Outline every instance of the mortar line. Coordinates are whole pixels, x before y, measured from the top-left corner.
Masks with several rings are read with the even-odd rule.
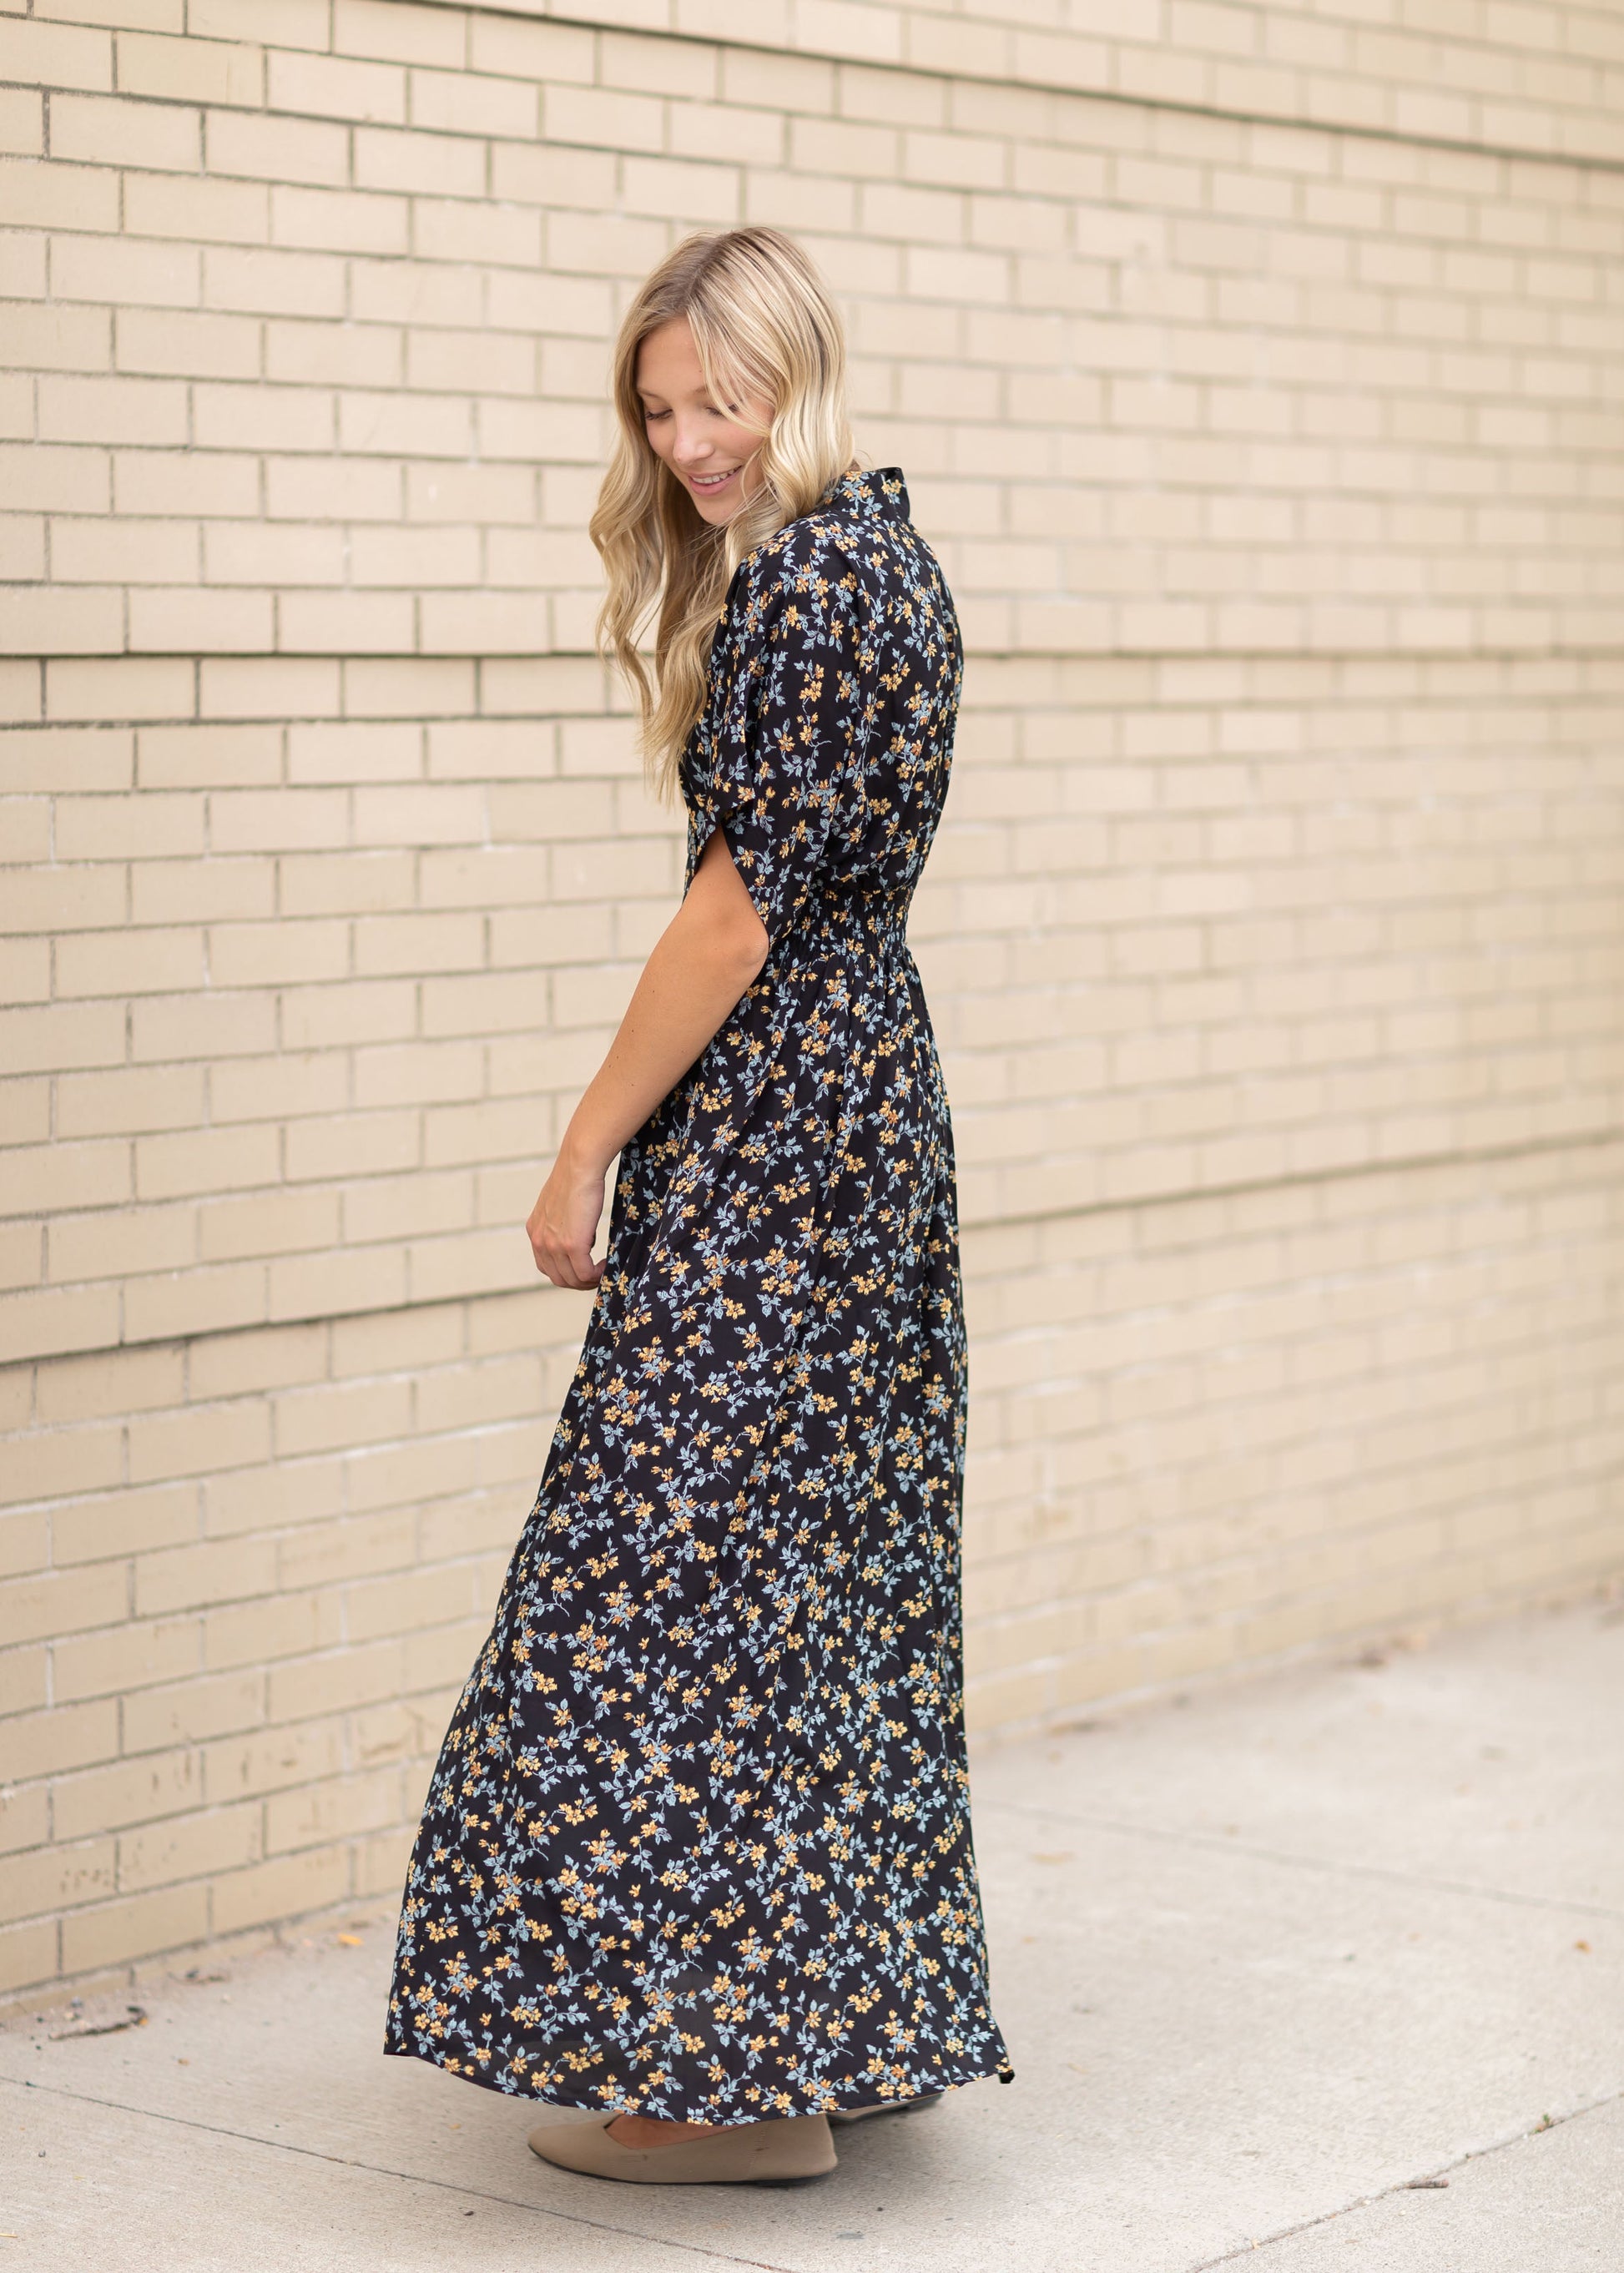
[[[1337,2208],[1316,2215],[1185,2268],[1184,2273],[1206,2273],[1244,2258],[1253,2258],[1261,2250],[1392,2198],[1399,2192],[1426,2184],[1467,2164],[1492,2157],[1531,2138],[1560,2128],[1584,2116],[1624,2100],[1624,2085],[1553,2117],[1543,2116],[1538,2123],[1465,2152],[1432,2170],[1357,2198]]]
[[[1106,1815],[1039,1806],[977,1794],[976,1812],[1004,1812],[1030,1819],[1109,1830],[1163,1842],[1339,1877],[1369,1879],[1384,1883],[1459,1894],[1510,1905],[1610,1920],[1624,1917],[1624,1911],[1607,1905],[1528,1894],[1386,1866],[1299,1855],[1199,1831],[1183,1831]]]
[[[751,2269],[751,2273],[805,2273],[805,2269],[782,2265],[776,2261],[741,2256],[725,2249],[649,2235],[637,2230],[434,2177],[371,2163],[361,2157],[342,2156],[214,2123],[107,2098],[61,2086],[0,2074],[0,2083],[19,2090],[41,2092],[77,2104],[90,2104],[193,2131],[237,2140],[305,2158],[390,2177],[455,2195],[515,2208],[543,2218],[678,2251],[697,2257]]]

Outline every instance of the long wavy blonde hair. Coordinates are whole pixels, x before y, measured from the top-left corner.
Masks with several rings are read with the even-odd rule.
[[[710,649],[729,581],[741,559],[787,521],[808,511],[853,460],[847,409],[844,326],[826,286],[808,255],[787,234],[767,226],[690,235],[646,279],[622,322],[613,356],[613,391],[620,432],[589,529],[605,566],[607,588],[597,626],[599,651],[620,669],[637,697],[645,770],[655,791],[667,802],[676,798],[680,755],[703,705]],[[639,349],[647,335],[674,318],[686,318],[706,383],[716,402],[730,405],[751,397],[773,406],[764,429],[741,415],[734,421],[760,434],[758,489],[725,525],[710,525],[649,442],[635,380]],[[653,683],[638,643],[654,618]]]

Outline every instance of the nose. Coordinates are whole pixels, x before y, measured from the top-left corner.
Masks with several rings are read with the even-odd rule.
[[[714,443],[699,425],[688,426],[679,422],[673,445],[673,457],[679,467],[685,469],[695,468],[703,463],[714,452]]]

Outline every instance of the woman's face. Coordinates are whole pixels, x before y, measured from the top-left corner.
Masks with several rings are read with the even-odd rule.
[[[643,406],[645,432],[655,454],[673,471],[708,523],[725,524],[760,487],[760,469],[755,459],[763,439],[761,433],[733,421],[737,413],[756,418],[763,428],[770,416],[770,405],[754,398],[718,405],[710,395],[688,320],[679,316],[665,322],[645,337],[638,350],[635,384]]]

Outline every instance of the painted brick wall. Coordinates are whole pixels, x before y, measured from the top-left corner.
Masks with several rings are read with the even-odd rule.
[[[1615,11],[1563,6],[773,6],[658,5],[560,17],[350,0],[41,0],[0,20],[0,1987],[76,1975],[395,1887],[431,1757],[531,1495],[585,1315],[581,1298],[536,1287],[520,1226],[550,1149],[680,886],[677,827],[641,790],[622,706],[588,651],[597,581],[584,525],[605,451],[604,349],[628,288],[684,227],[764,218],[798,229],[832,277],[852,326],[863,452],[901,466],[957,592],[973,655],[950,812],[912,925],[955,1100],[974,1351],[966,1599],[972,1714],[991,1731],[1273,1656],[1580,1586],[1624,1562],[1624,640],[1623,36]]]

